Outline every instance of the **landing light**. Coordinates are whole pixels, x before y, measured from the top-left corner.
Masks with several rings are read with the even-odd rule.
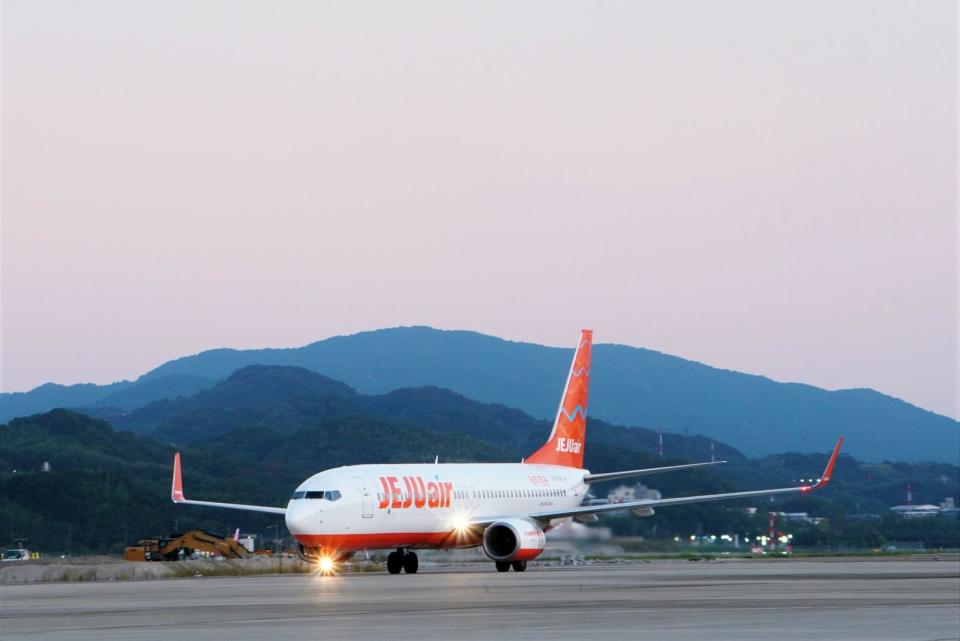
[[[335,564],[333,559],[329,557],[322,557],[318,563],[318,569],[320,573],[326,575],[333,574],[335,570]]]
[[[464,512],[456,512],[450,516],[448,523],[453,539],[459,542],[466,540],[471,535],[473,528],[469,515]]]
[[[458,534],[465,534],[470,528],[471,523],[466,514],[460,513],[452,515],[451,524],[451,528]]]

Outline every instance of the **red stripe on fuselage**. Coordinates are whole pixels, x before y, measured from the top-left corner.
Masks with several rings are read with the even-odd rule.
[[[431,548],[451,548],[474,547],[480,544],[481,540],[479,536],[468,534],[461,535],[450,532],[417,532],[415,533],[381,533],[359,534],[299,534],[294,537],[305,546],[326,548],[341,551],[353,551],[365,549],[386,549],[400,547]]]

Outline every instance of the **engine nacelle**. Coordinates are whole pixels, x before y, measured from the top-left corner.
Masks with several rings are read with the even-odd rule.
[[[503,561],[528,560],[534,558],[543,552],[545,545],[545,534],[541,527],[534,522],[518,518],[509,518],[496,521],[486,528],[483,534],[482,547],[488,557],[495,561]]]
[[[631,514],[635,517],[641,518],[646,517],[653,516],[655,512],[653,508],[649,507],[637,507],[630,510]]]

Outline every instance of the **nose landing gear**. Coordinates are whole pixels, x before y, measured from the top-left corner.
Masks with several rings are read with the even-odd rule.
[[[403,549],[399,549],[387,555],[387,569],[390,574],[399,574],[401,570],[409,574],[415,574],[418,570],[418,556],[413,552],[407,551]]]

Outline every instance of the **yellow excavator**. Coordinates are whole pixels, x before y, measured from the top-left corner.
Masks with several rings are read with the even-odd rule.
[[[232,538],[222,538],[202,530],[192,530],[181,534],[173,534],[168,537],[149,538],[140,540],[138,545],[125,548],[125,559],[129,561],[176,561],[189,556],[195,551],[202,551],[216,554],[228,559],[242,558],[250,554],[244,547]]]

